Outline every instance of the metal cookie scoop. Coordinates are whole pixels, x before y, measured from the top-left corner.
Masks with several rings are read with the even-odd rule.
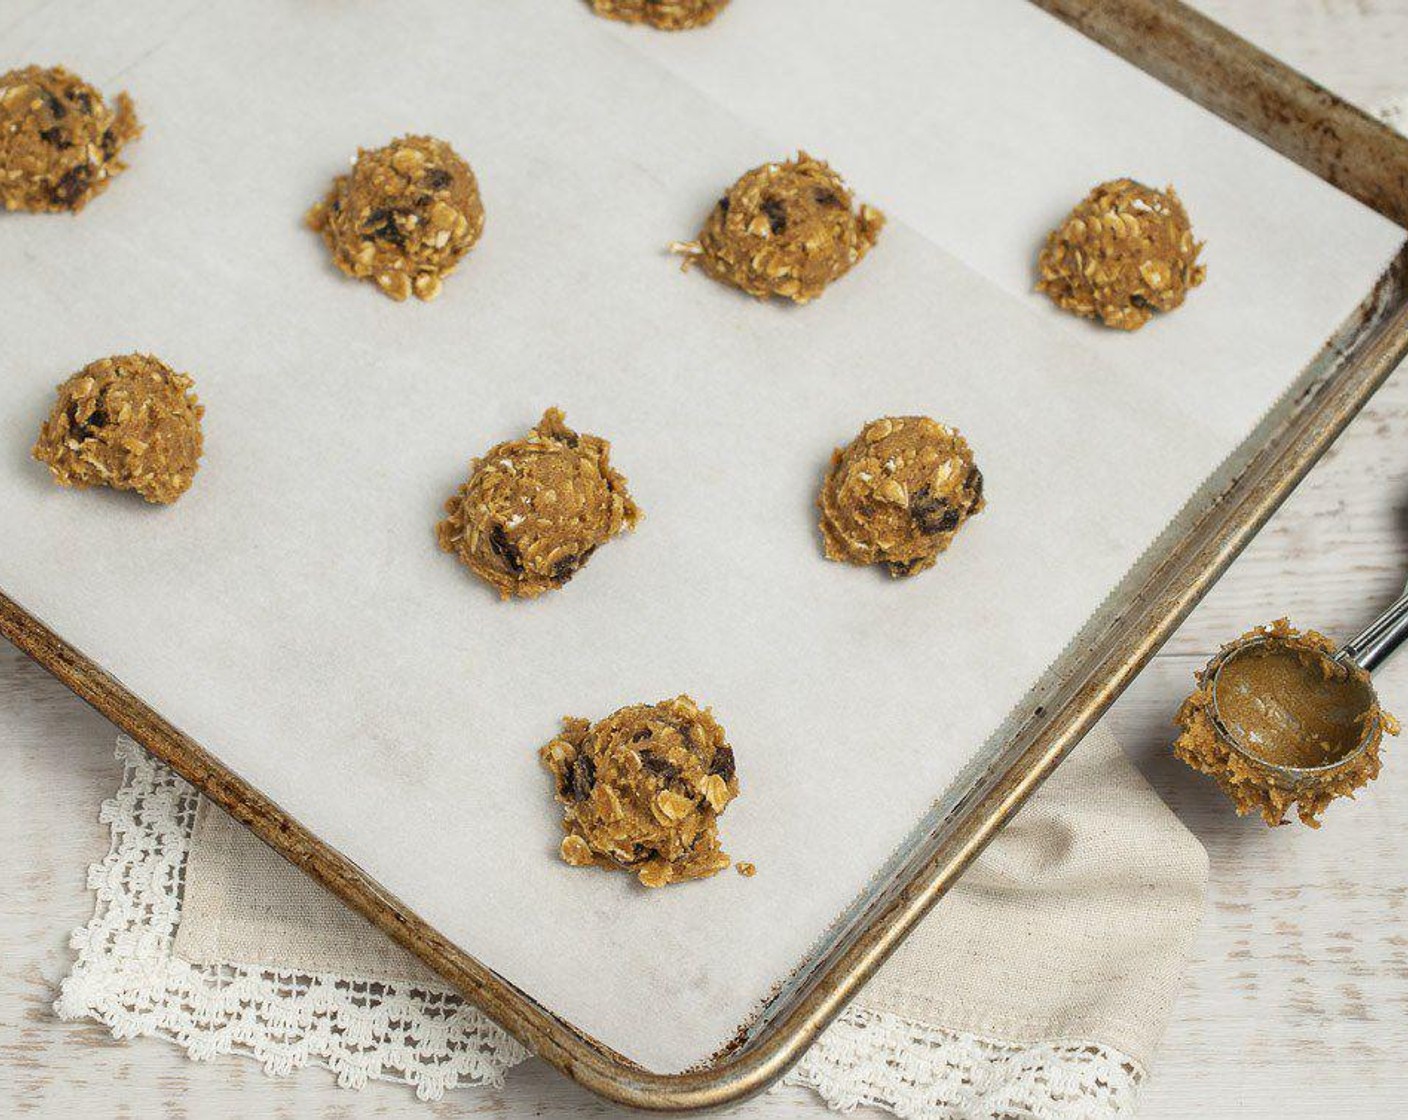
[[[1407,592],[1363,631],[1333,655],[1269,635],[1254,636],[1223,651],[1209,667],[1210,714],[1216,733],[1229,749],[1261,768],[1280,787],[1292,790],[1319,783],[1333,772],[1354,762],[1383,734],[1383,714],[1369,675],[1408,638],[1408,596]]]

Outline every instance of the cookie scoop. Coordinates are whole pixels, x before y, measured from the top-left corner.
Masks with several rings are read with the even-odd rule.
[[[1320,815],[1335,798],[1351,796],[1380,773],[1383,737],[1399,733],[1398,721],[1383,709],[1369,675],[1408,637],[1408,597],[1406,593],[1359,635],[1338,650],[1323,634],[1294,630],[1285,619],[1257,629],[1224,647],[1197,676],[1198,687],[1181,707],[1176,720],[1182,728],[1174,754],[1195,770],[1212,776],[1240,814],[1258,812],[1269,825],[1279,825],[1293,806],[1301,822],[1318,828]]]

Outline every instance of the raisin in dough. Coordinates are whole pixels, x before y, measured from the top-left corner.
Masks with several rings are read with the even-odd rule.
[[[776,295],[803,305],[820,296],[829,284],[846,274],[875,244],[885,219],[879,211],[863,203],[857,207],[843,180],[824,163],[800,152],[796,161],[768,164],[744,174],[715,205],[696,241],[672,246],[677,252],[686,253],[685,265],[697,261],[709,275],[762,300]]]
[[[708,25],[727,5],[730,0],[592,0],[595,14],[629,23],[645,23],[662,30],[685,30]]]
[[[578,434],[566,426],[562,412],[550,408],[525,438],[501,443],[473,463],[470,478],[445,505],[446,518],[436,527],[439,544],[497,590],[502,598],[531,598],[565,584],[604,542],[636,523],[641,514],[627,491],[626,479],[610,466],[610,443],[596,436]]]
[[[563,807],[562,859],[571,865],[631,870],[647,888],[710,876],[729,866],[731,858],[721,850],[716,821],[739,792],[733,752],[713,715],[686,695],[655,704],[627,706],[594,724],[584,719],[565,717],[563,733],[540,750],[540,758],[553,776],[556,799]]]
[[[47,69],[31,66],[11,71],[0,77],[0,198],[6,210],[40,212],[79,211],[126,166],[118,157],[126,144],[141,133],[132,102],[126,93],[118,94],[111,108],[95,88],[60,66]]]
[[[413,294],[426,301],[440,294],[444,277],[449,275],[480,238],[486,218],[476,179],[468,164],[446,142],[427,136],[407,136],[376,150],[360,150],[351,172],[338,177],[324,200],[313,207],[306,218],[310,227],[321,233],[338,268],[353,278],[373,280],[386,295],[399,302]]]
[[[848,446],[835,451],[818,500],[821,516],[820,525],[827,558],[859,565],[886,564],[892,576],[908,576],[932,567],[968,519],[984,509],[983,477],[963,436],[925,416],[883,418],[870,422]]]
[[[190,376],[176,372],[154,356],[133,354],[97,360],[59,385],[54,409],[42,426],[32,455],[48,466],[58,484],[78,488],[102,486],[137,492],[150,503],[173,503],[191,486],[203,448],[201,421],[204,409],[197,401]]]
[[[1098,185],[1049,236],[1039,258],[1039,289],[1060,307],[1081,317],[1098,318],[1108,327],[1129,331],[1141,329],[1156,312],[1168,312],[1182,305],[1189,290],[1203,283],[1207,270],[1197,261],[1204,245],[1194,239],[1187,213],[1172,186],[1161,192],[1125,178]]]

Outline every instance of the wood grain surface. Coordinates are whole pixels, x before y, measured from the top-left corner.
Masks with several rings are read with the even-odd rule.
[[[1404,1115],[1408,1092],[1408,937],[1408,776],[1391,745],[1384,776],[1357,804],[1333,808],[1322,831],[1267,828],[1232,816],[1209,785],[1170,760],[1167,722],[1194,669],[1227,637],[1282,613],[1343,638],[1394,597],[1408,576],[1408,371],[1399,371],[1121,701],[1111,717],[1128,752],[1211,854],[1213,892],[1183,993],[1141,1110],[1144,1117],[1387,1117]],[[393,1117],[470,1115],[604,1117],[613,1112],[535,1063],[515,1071],[503,1092],[461,1091],[438,1105],[421,1104],[406,1090],[383,1085],[347,1094],[320,1070],[273,1082],[248,1060],[229,1058],[198,1066],[173,1047],[155,1041],[115,1042],[97,1025],[58,1023],[49,1007],[70,959],[67,937],[92,911],[84,870],[106,850],[107,836],[95,813],[121,776],[111,753],[113,729],[8,645],[0,652],[0,851],[0,1115],[124,1117]],[[1408,92],[1408,0],[1201,0],[1197,6],[1361,105]],[[739,1117],[823,1116],[825,1110],[803,1091],[783,1089],[733,1111]],[[1407,655],[1382,670],[1378,685],[1389,708],[1408,715]]]

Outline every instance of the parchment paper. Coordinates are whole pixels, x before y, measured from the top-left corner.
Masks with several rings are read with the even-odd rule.
[[[1016,0],[846,4],[838,0],[739,0],[710,32],[665,38],[604,25],[572,0],[194,3],[101,1],[6,7],[0,66],[63,60],[110,91],[129,87],[148,126],[126,175],[80,218],[0,218],[0,586],[463,947],[579,1027],[650,1068],[675,1071],[710,1056],[793,968],[974,754],[1208,472],[1226,456],[1363,294],[1401,239],[1397,230]],[[581,873],[556,861],[557,813],[534,755],[565,713],[590,715],[684,691],[715,707],[737,750],[744,793],[723,820],[728,849],[761,870],[646,895],[625,876]],[[608,545],[565,591],[531,604],[501,604],[433,546],[433,523],[472,455],[527,428],[552,403],[576,426],[608,436],[647,518],[636,534]],[[357,148],[411,129],[449,138],[476,166],[489,210],[485,239],[436,305],[398,305],[335,274],[300,216]],[[721,189],[742,170],[804,144],[835,160],[892,220],[872,258],[811,308],[762,306],[676,268],[662,246],[693,233]],[[875,415],[926,411],[965,430],[987,477],[990,505],[934,571],[908,583],[822,561],[811,503],[830,449]],[[1210,281],[1180,313],[1130,339],[1063,322],[1026,290],[1039,233],[1097,179],[1122,172],[1180,185],[1209,248]],[[89,359],[141,347],[194,374],[206,407],[207,455],[193,491],[167,511],[113,493],[61,493],[27,454],[56,382]]]

